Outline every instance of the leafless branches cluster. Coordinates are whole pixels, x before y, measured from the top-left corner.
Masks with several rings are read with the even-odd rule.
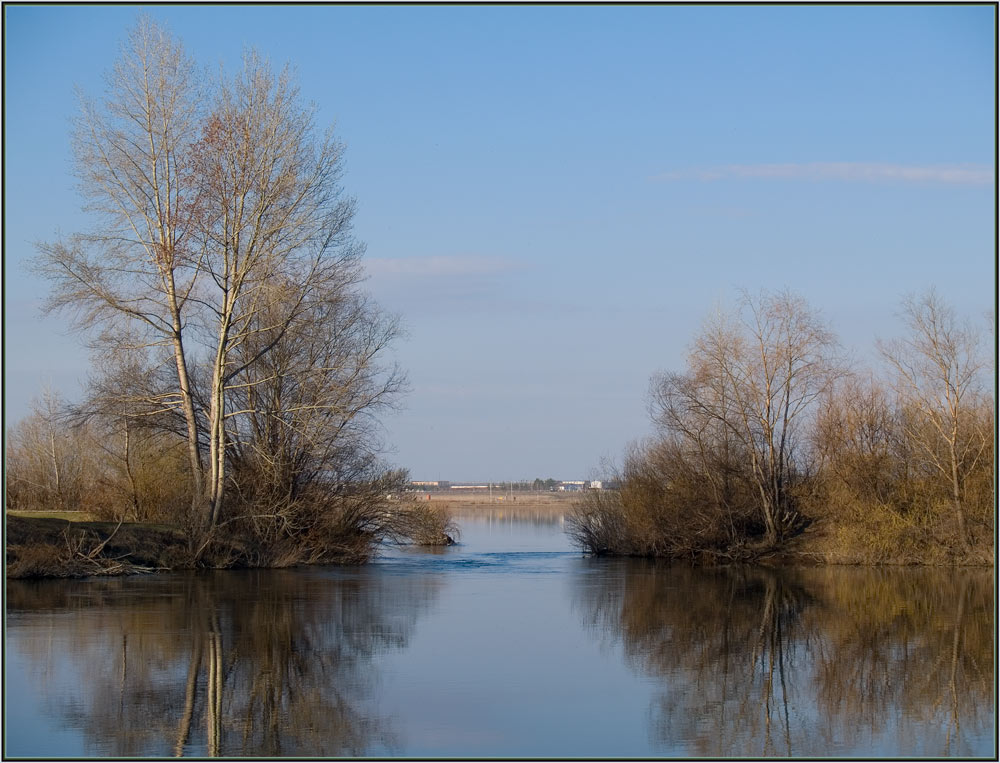
[[[985,365],[978,333],[932,291],[903,301],[903,318],[909,333],[905,338],[878,344],[886,366],[886,379],[851,369],[841,356],[834,335],[802,299],[788,293],[744,295],[736,311],[711,316],[691,345],[686,372],[658,374],[651,383],[651,411],[660,434],[626,454],[617,495],[592,499],[577,515],[573,530],[580,545],[593,551],[686,558],[743,559],[780,549],[812,522],[827,528],[826,543],[817,553],[831,558],[876,561],[986,561],[992,555],[994,403],[984,386]]]
[[[246,52],[240,71],[213,79],[202,74],[177,41],[149,19],[141,19],[130,35],[99,102],[83,97],[74,133],[77,174],[94,223],[91,230],[60,242],[39,244],[38,269],[53,285],[47,309],[65,313],[89,338],[102,365],[88,402],[75,413],[116,433],[128,473],[137,443],[171,438],[182,445],[187,463],[182,482],[190,504],[183,517],[203,543],[220,526],[251,516],[274,516],[265,534],[278,534],[297,523],[292,507],[381,479],[376,414],[394,403],[405,384],[402,372],[384,359],[399,330],[397,322],[369,301],[361,291],[363,247],[351,234],[355,204],[341,189],[343,147],[330,132],[320,135],[288,69],[277,73],[257,52]]]

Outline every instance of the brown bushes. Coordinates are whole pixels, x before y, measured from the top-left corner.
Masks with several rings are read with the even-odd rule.
[[[832,347],[831,339],[801,303],[782,295],[754,306],[750,325],[723,317],[709,322],[694,342],[687,374],[659,374],[652,385],[652,410],[660,435],[626,455],[617,494],[590,496],[571,521],[571,534],[581,547],[592,552],[703,560],[747,560],[791,549],[818,560],[869,563],[990,564],[993,560],[994,486],[994,402],[982,385],[986,364],[978,353],[977,334],[932,293],[904,302],[904,317],[912,335],[907,341],[880,345],[889,361],[890,381],[855,374],[819,353]],[[814,364],[806,381],[795,367],[796,363]]]
[[[964,439],[977,447],[963,447],[968,459],[956,465],[958,492],[963,510],[964,527],[959,526],[955,511],[955,478],[938,465],[946,461],[946,441],[934,432],[934,427],[918,409],[891,393],[873,378],[848,377],[820,408],[813,437],[819,466],[812,481],[815,487],[807,511],[823,520],[829,529],[817,550],[829,557],[869,563],[991,563],[993,552],[993,453],[992,404],[985,398],[972,399],[958,412],[963,422]]]
[[[869,405],[878,395],[870,390],[864,395],[854,379],[841,392],[824,402],[812,434],[813,458],[809,472],[795,473],[786,485],[788,504],[795,513],[788,526],[815,530],[804,537],[789,531],[779,544],[768,543],[753,494],[753,484],[734,462],[723,479],[702,469],[702,460],[686,451],[676,439],[665,438],[632,450],[626,457],[618,491],[592,492],[586,495],[571,520],[570,535],[580,547],[592,553],[650,556],[707,562],[749,560],[794,546],[812,558],[834,562],[877,564],[991,564],[993,559],[993,517],[992,444],[963,475],[961,496],[965,513],[965,536],[956,521],[951,483],[914,454],[915,444],[896,422],[905,414],[885,401],[884,407]],[[977,435],[992,442],[992,421],[987,408],[979,413]],[[862,422],[859,411],[862,407],[874,416]]]
[[[580,548],[597,555],[614,554],[629,554],[629,549],[623,543],[632,536],[626,531],[625,509],[619,492],[610,490],[603,491],[588,491],[577,503],[567,519],[567,534]]]
[[[592,553],[670,558],[706,562],[749,560],[770,547],[760,542],[766,529],[760,520],[751,485],[732,469],[722,481],[703,472],[676,441],[663,440],[632,448],[626,458],[624,468],[614,481],[620,484],[620,490],[588,491],[570,518],[570,536],[580,547]]]
[[[301,486],[290,480],[280,491],[278,482],[265,475],[233,471],[243,489],[229,504],[216,536],[240,538],[242,551],[229,563],[257,567],[283,567],[301,564],[337,564],[366,562],[381,544],[411,542],[424,545],[443,545],[453,541],[458,532],[449,515],[438,507],[400,499],[410,478],[405,470],[386,470],[367,463],[359,465],[350,482],[316,478]]]
[[[459,528],[449,513],[438,504],[433,504],[416,500],[412,498],[404,498],[390,508],[390,518],[391,536],[396,543],[411,543],[423,546],[441,546],[453,544],[459,536]]]

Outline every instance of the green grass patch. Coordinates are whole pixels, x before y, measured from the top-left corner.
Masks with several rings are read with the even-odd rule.
[[[82,522],[97,521],[98,517],[90,512],[80,511],[42,511],[20,510],[9,510],[6,512],[8,517],[12,516],[17,517],[59,519],[71,522]]]

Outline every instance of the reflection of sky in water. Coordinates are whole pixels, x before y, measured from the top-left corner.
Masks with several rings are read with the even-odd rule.
[[[388,700],[410,746],[407,753],[417,756],[614,756],[632,749],[648,750],[645,716],[651,696],[649,682],[624,669],[620,655],[602,654],[600,645],[583,631],[571,603],[570,580],[585,561],[573,550],[559,525],[512,522],[494,519],[459,519],[462,542],[443,557],[433,557],[429,566],[443,563],[448,568],[447,587],[405,651],[389,656],[385,663],[385,683],[396,687]]]
[[[286,669],[294,693],[322,692],[323,711],[310,718],[285,711],[279,722],[283,755],[351,754],[348,741],[363,755],[569,757],[762,755],[835,756],[943,755],[950,724],[945,670],[930,667],[951,659],[955,622],[963,621],[959,642],[992,680],[991,594],[988,574],[826,569],[807,571],[696,571],[633,560],[590,560],[571,547],[558,522],[516,522],[497,515],[460,518],[461,544],[433,552],[397,547],[366,567],[213,573],[192,588],[180,575],[69,583],[8,584],[6,695],[7,755],[70,756],[112,754],[117,748],[100,734],[128,734],[146,706],[151,716],[180,714],[191,644],[206,610],[216,613],[227,672],[223,687],[222,754],[241,754],[241,715],[264,657],[249,652],[261,640],[270,645],[269,670]],[[960,730],[948,753],[987,756],[994,752],[992,691],[976,687],[975,666],[967,660],[955,662],[957,680],[967,687],[960,708]],[[118,722],[120,647],[124,632],[136,661],[123,696],[138,712]],[[176,718],[162,740],[149,731],[137,754],[171,756]],[[205,746],[203,689],[186,753],[203,755]],[[772,708],[769,735],[764,706]],[[148,697],[165,697],[161,708]]]

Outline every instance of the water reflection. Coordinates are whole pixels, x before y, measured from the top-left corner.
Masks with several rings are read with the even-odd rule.
[[[394,548],[365,568],[254,571],[89,581],[7,582],[5,754],[36,757],[319,756],[507,757],[511,756],[900,757],[982,756],[994,755],[992,573],[971,570],[765,569],[691,570],[632,560],[588,559],[571,550],[558,525],[500,524],[488,517],[462,524],[462,544],[435,552]]]
[[[602,637],[619,641],[633,669],[663,681],[650,709],[650,731],[659,747],[695,756],[940,755],[957,756],[989,754],[994,726],[992,580],[989,571],[886,571],[830,569],[787,571],[752,569],[705,571],[643,563],[598,561],[602,571],[580,578],[576,599],[586,623]]]
[[[439,581],[428,576],[388,579],[359,572],[339,574],[289,570],[163,577],[155,580],[7,582],[8,623],[17,623],[17,649],[31,664],[38,689],[51,699],[50,712],[86,736],[88,748],[103,756],[354,756],[399,750],[390,719],[379,716],[373,696],[378,652],[405,647],[418,617],[436,597]],[[43,685],[58,676],[63,686]],[[71,665],[52,666],[66,659]]]

